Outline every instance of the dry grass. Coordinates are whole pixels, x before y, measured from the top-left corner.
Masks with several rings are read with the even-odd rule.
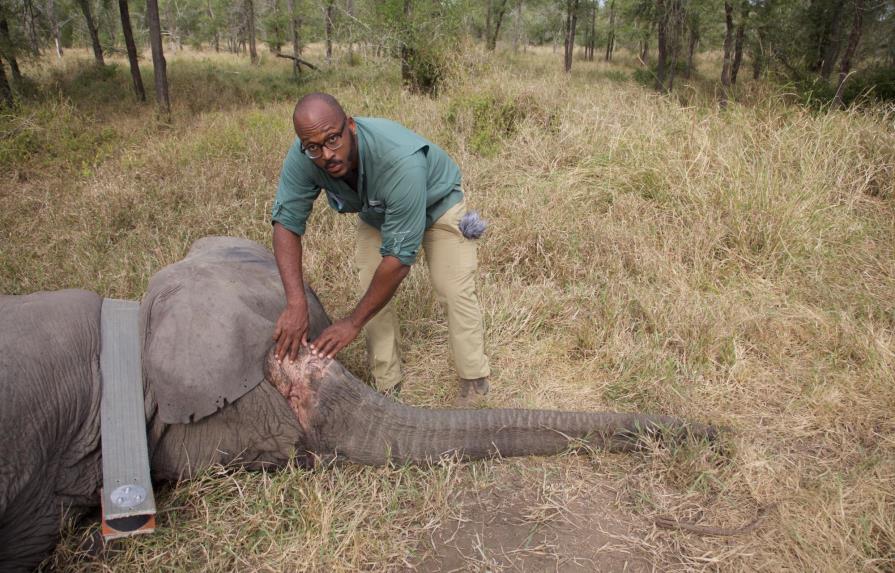
[[[745,83],[748,102],[720,113],[695,86],[694,96],[660,97],[625,79],[629,67],[577,61],[570,80],[549,50],[488,60],[475,53],[438,101],[401,92],[395,67],[379,63],[316,73],[286,97],[277,79],[265,98],[264,76],[289,75],[289,63],[267,61],[259,72],[223,56],[207,61],[197,54],[173,56],[175,122],[168,128],[157,127],[150,108],[86,106],[72,96],[47,99],[4,121],[2,130],[27,129],[58,136],[53,113],[81,124],[68,153],[38,141],[31,154],[18,154],[0,185],[0,290],[8,294],[77,286],[109,296],[138,298],[152,273],[183,256],[192,241],[209,233],[245,236],[269,244],[268,214],[282,158],[292,138],[288,120],[293,98],[310,89],[328,89],[354,114],[389,116],[434,139],[460,162],[469,199],[493,224],[480,246],[480,288],[494,373],[491,406],[658,411],[731,427],[730,449],[724,456],[696,446],[636,456],[593,455],[594,469],[615,485],[619,507],[641,526],[626,542],[666,570],[892,571],[895,566],[895,393],[892,374],[895,363],[895,126],[884,110],[821,114],[788,105],[765,85]],[[277,474],[214,473],[173,488],[161,497],[162,529],[156,536],[126,541],[104,564],[75,561],[76,533],[68,534],[52,563],[67,569],[341,570],[402,568],[413,561],[424,533],[440,525],[458,488],[486,486],[491,465],[482,463],[419,469],[332,468],[311,473],[293,468]],[[444,320],[431,295],[427,274],[414,269],[397,299],[407,340],[405,402],[443,407],[453,394]],[[319,204],[307,236],[309,277],[334,315],[351,305],[352,219],[336,217]],[[772,502],[777,504],[756,534],[718,539],[655,529],[651,520],[659,515],[736,528]],[[575,480],[559,480],[528,517],[534,522],[562,515],[563,488],[575,489]],[[510,130],[475,119],[480,108],[512,115]],[[361,344],[346,349],[343,359],[355,373],[365,369]],[[242,88],[227,84],[223,69],[254,75]],[[92,141],[97,130],[108,130],[103,142]]]

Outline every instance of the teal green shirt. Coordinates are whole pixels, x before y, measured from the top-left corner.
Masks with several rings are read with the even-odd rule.
[[[326,190],[329,206],[341,213],[357,212],[363,221],[380,230],[382,237],[381,256],[395,256],[405,265],[413,265],[421,245],[424,231],[451,207],[462,199],[460,170],[456,163],[439,147],[397,123],[380,118],[355,118],[359,160],[357,192],[353,191],[345,181],[331,177],[325,170],[319,168],[301,150],[301,143],[297,138],[285,158],[272,211],[272,222],[279,223],[296,234],[303,235],[314,202],[321,190]]]

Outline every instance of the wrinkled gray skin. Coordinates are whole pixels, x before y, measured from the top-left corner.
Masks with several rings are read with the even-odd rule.
[[[470,460],[495,456],[548,455],[565,450],[572,439],[615,451],[636,448],[642,434],[662,432],[665,438],[714,438],[714,429],[662,416],[497,409],[489,410],[430,410],[401,405],[373,391],[334,360],[317,359],[304,351],[295,363],[278,364],[269,351],[264,363],[265,380],[215,413],[191,424],[162,423],[151,379],[144,377],[145,412],[153,478],[160,481],[185,479],[212,464],[236,464],[253,468],[282,466],[294,455],[311,465],[315,455],[374,465],[395,462],[423,462],[454,454]],[[21,296],[0,296],[0,488],[0,571],[31,570],[49,555],[58,539],[63,514],[76,515],[97,504],[101,484],[99,338],[100,297],[87,291],[70,290]],[[309,290],[313,331],[321,331],[329,322],[317,298]]]

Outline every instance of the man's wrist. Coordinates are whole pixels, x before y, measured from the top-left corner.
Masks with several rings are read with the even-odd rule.
[[[362,329],[366,321],[361,317],[357,316],[357,313],[352,313],[344,319],[350,324],[358,331]]]
[[[307,308],[307,299],[303,296],[298,296],[288,299],[286,304],[287,308],[292,309],[301,310]]]

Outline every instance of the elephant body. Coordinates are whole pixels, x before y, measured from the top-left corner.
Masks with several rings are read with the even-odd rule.
[[[524,410],[429,410],[400,405],[363,384],[335,360],[321,359],[303,351],[295,362],[277,362],[269,349],[274,320],[284,301],[273,256],[258,245],[242,239],[215,238],[198,240],[184,260],[157,273],[142,303],[145,414],[152,476],[157,481],[183,480],[209,466],[238,464],[252,468],[283,466],[291,457],[312,464],[315,457],[338,458],[360,463],[422,462],[453,454],[468,459],[496,456],[543,455],[561,452],[575,439],[610,449],[634,448],[644,433],[713,438],[714,429],[669,417],[606,413],[576,413]],[[5,439],[0,442],[0,570],[33,570],[57,542],[62,515],[75,515],[98,504],[101,481],[100,420],[101,375],[99,369],[101,297],[85,290],[69,290],[0,298],[0,430]],[[308,289],[312,336],[330,323],[312,290]]]

